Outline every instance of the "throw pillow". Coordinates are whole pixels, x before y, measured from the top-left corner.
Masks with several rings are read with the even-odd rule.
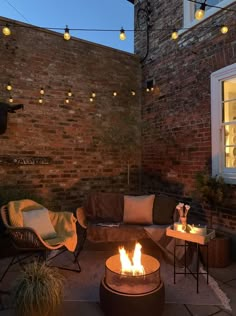
[[[173,222],[173,218],[176,206],[176,200],[175,198],[163,195],[157,195],[155,198],[154,202],[153,211],[153,223],[156,224],[162,225],[167,224],[172,224]]]
[[[153,215],[153,205],[155,197],[155,195],[135,196],[129,196],[125,195],[124,198],[124,212],[123,221],[124,223],[137,224],[152,224],[153,222],[152,213]]]
[[[51,222],[49,215],[48,210],[44,208],[40,209],[37,209],[29,211],[24,211],[22,212],[23,216],[23,226],[26,227],[30,227],[34,229],[43,239],[48,239],[55,238],[56,236],[56,232]]]

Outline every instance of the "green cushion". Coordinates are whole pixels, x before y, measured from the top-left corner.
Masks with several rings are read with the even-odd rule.
[[[153,211],[153,223],[156,224],[162,225],[167,224],[172,224],[173,222],[173,218],[176,206],[177,203],[175,198],[163,195],[156,195],[154,202]]]

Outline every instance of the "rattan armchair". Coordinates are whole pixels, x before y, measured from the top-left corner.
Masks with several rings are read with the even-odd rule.
[[[30,256],[34,255],[40,260],[45,260],[48,265],[53,264],[52,258],[53,259],[67,250],[65,247],[64,243],[55,243],[55,245],[50,245],[49,243],[42,239],[40,235],[33,228],[27,227],[16,227],[11,225],[10,223],[8,211],[8,205],[1,206],[1,215],[3,223],[6,228],[6,232],[9,236],[13,245],[17,252],[13,257],[0,278],[0,282],[1,282],[11,266],[17,263],[21,264]],[[86,238],[86,230],[84,227],[82,230],[82,235],[80,232],[80,240],[78,240],[77,246],[73,254],[74,258],[73,262],[76,267],[72,269],[58,266],[58,268],[78,272],[82,271],[78,259],[79,254],[83,247],[84,242]],[[55,255],[48,256],[49,252],[54,250],[58,250]],[[77,227],[78,230],[78,224]]]

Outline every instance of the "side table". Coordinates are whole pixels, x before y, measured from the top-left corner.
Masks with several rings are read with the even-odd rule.
[[[176,283],[176,275],[179,274],[190,274],[196,279],[197,287],[197,293],[199,293],[199,275],[202,274],[206,274],[207,276],[207,285],[208,283],[208,242],[215,237],[215,230],[209,229],[207,230],[207,234],[203,236],[204,235],[201,235],[190,233],[179,231],[173,229],[173,226],[171,226],[166,229],[166,235],[175,238],[174,251],[174,283]],[[190,242],[191,243],[195,245],[197,250],[196,263],[196,272],[191,271],[191,269],[187,266],[187,262],[186,257],[187,246]],[[184,272],[176,272],[176,248],[179,247],[184,247]],[[206,272],[199,272],[200,250],[200,246],[202,246],[206,247]],[[183,240],[185,244],[179,245],[178,245],[176,241],[178,239]]]

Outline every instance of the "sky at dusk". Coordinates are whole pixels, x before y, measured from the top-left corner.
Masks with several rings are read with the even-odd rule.
[[[119,31],[122,27],[126,30],[134,30],[134,6],[129,1],[125,0],[69,0],[65,1],[59,0],[0,0],[0,16],[6,17],[11,19],[38,26],[48,28],[65,28],[67,24],[70,29],[92,29],[119,30],[115,32],[111,31],[98,32],[90,31],[69,31],[72,36],[129,52],[133,52],[134,48],[134,36],[133,32],[126,32],[127,37],[125,41],[119,40]],[[59,30],[57,32],[65,32]]]

